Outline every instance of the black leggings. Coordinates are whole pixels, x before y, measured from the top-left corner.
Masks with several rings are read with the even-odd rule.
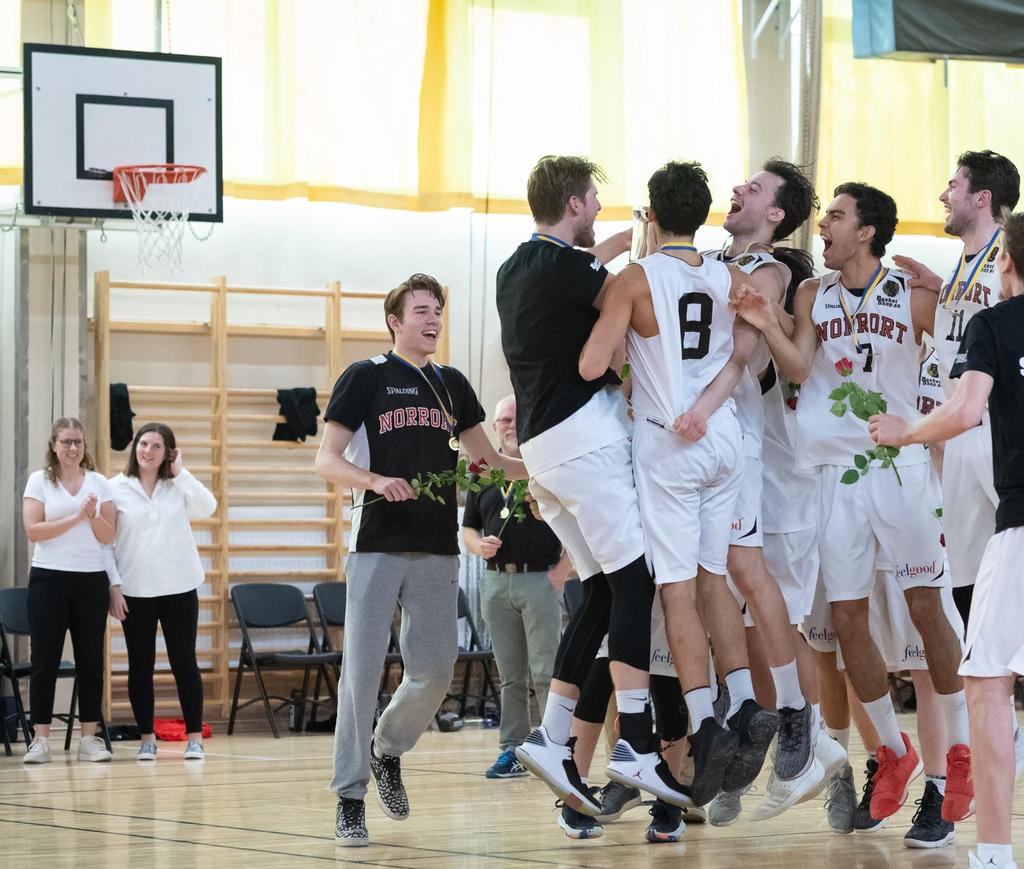
[[[650,614],[656,589],[642,555],[633,562],[610,574],[598,574],[583,581],[583,600],[563,634],[556,657],[553,673],[554,678],[582,688],[604,636],[608,635],[609,658],[641,670],[649,669],[650,651]]]
[[[175,681],[187,733],[201,732],[203,707],[203,685],[196,659],[196,646],[198,615],[198,593],[194,591],[147,598],[125,596],[129,614],[122,624],[127,646],[129,665],[128,693],[135,719],[141,734],[153,733],[155,648],[158,620],[162,629],[170,665]]]
[[[77,572],[56,570],[32,566],[30,570],[27,603],[31,642],[30,710],[33,724],[48,725],[52,723],[56,680],[62,657],[66,633],[70,631],[78,680],[79,720],[86,722],[101,721],[104,668],[104,638],[109,600],[109,581],[106,572]]]
[[[652,674],[650,678],[650,691],[658,733],[666,742],[674,742],[684,737],[687,731],[688,713],[680,683],[676,677]],[[604,721],[614,688],[611,679],[608,658],[598,658],[594,662],[585,680],[574,714],[576,718],[591,723],[600,723]]]

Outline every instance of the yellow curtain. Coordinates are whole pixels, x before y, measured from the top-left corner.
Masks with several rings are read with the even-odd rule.
[[[494,212],[526,212],[525,179],[536,158],[548,153],[585,153],[606,168],[610,181],[601,191],[606,216],[627,217],[631,206],[646,201],[646,177],[668,159],[700,159],[711,175],[715,211],[727,210],[729,190],[746,172],[746,108],[738,0],[374,0],[169,0],[164,7],[164,50],[222,56],[225,194],[238,197],[276,199],[295,196],[417,210],[466,206]],[[86,23],[89,42],[121,49],[153,50],[153,4],[127,0],[91,0]]]
[[[997,63],[949,62],[947,84],[943,63],[853,59],[851,31],[851,7],[848,0],[826,0],[824,18],[818,184],[823,202],[828,200],[835,185],[850,180],[863,180],[884,190],[896,199],[900,216],[899,233],[943,234],[942,206],[937,199],[955,166],[956,156],[965,150],[992,149],[1003,153],[1024,170],[1024,120],[1014,108],[1024,101],[1024,69]]]

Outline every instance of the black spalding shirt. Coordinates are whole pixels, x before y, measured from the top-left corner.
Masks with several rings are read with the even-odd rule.
[[[500,268],[497,277],[496,301],[500,320],[502,345],[516,399],[518,440],[522,444],[570,417],[606,385],[621,383],[616,374],[609,369],[604,376],[588,382],[579,375],[579,356],[600,312],[592,305],[609,274],[600,260],[585,251],[542,240],[532,240],[521,244]]]
[[[390,353],[352,364],[342,374],[335,385],[324,417],[325,421],[337,422],[355,433],[346,453],[347,460],[376,474],[410,480],[417,475],[455,469],[460,454],[449,446],[451,436],[438,397],[455,419],[455,437],[484,421],[485,414],[468,380],[455,368],[433,365],[418,369]],[[454,486],[433,490],[446,501],[443,505],[424,497],[396,503],[380,500],[353,511],[348,551],[363,552],[419,552],[447,555],[459,554],[456,492]],[[379,497],[371,490],[356,490],[354,505]],[[429,377],[433,392],[423,379]]]
[[[1024,525],[1024,296],[1017,296],[1000,302],[991,308],[978,311],[969,321],[950,375],[955,378],[970,370],[980,371],[994,378],[988,405],[990,415],[993,452],[994,485],[999,497],[996,515],[996,532]]]

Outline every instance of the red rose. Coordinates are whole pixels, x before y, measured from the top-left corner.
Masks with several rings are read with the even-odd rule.
[[[840,376],[846,377],[851,375],[853,371],[853,365],[852,361],[845,357],[844,357],[835,364],[835,369]]]
[[[787,398],[786,403],[791,410],[796,411],[797,407],[797,396],[794,395]]]
[[[468,469],[471,474],[482,474],[487,467],[487,462],[483,459],[477,460],[479,461],[472,462],[468,465]]]

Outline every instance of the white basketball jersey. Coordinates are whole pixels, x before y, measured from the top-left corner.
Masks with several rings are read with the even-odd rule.
[[[1001,246],[998,239],[988,252],[982,250],[985,260],[976,269],[974,260],[967,262],[963,269],[958,268],[946,278],[940,291],[935,317],[934,337],[938,355],[939,372],[947,400],[955,392],[956,384],[950,381],[949,375],[969,320],[977,312],[996,305],[1001,299],[1000,281],[995,263]],[[966,280],[973,272],[970,289],[966,285]],[[952,288],[951,282],[958,275],[957,286]]]
[[[939,368],[937,350],[933,346],[931,350],[921,363],[919,373],[919,385],[917,403],[918,410],[922,416],[926,416],[943,403],[945,399]]]
[[[853,466],[853,455],[875,446],[868,433],[867,423],[848,411],[840,418],[829,412],[833,402],[828,395],[846,380],[834,367],[840,360],[847,359],[853,363],[852,380],[867,390],[881,393],[887,402],[888,412],[910,420],[917,417],[919,347],[915,340],[907,273],[890,268],[878,283],[874,292],[864,302],[843,288],[838,271],[822,276],[812,310],[812,319],[817,332],[818,343],[808,378],[802,385],[797,409],[798,459],[802,469],[824,465]],[[902,447],[895,463],[901,466],[927,461],[927,453],[922,445]],[[856,336],[846,313],[853,316]]]
[[[761,392],[758,376],[765,370],[771,357],[764,337],[759,337],[757,346],[733,392],[737,418],[743,433],[744,455],[761,458],[763,445],[764,417]],[[789,268],[776,260],[769,252],[749,252],[729,259],[721,249],[709,251],[704,255],[736,267],[746,274],[751,274],[760,267],[773,266],[783,270],[784,283],[788,284],[790,273]]]
[[[815,471],[798,469],[796,446],[796,409],[800,403],[799,390],[780,374],[773,364],[768,370],[762,380],[764,414],[762,518],[763,532],[771,534],[796,532],[816,527],[818,504],[818,476]]]
[[[633,380],[632,400],[635,421],[646,419],[668,426],[690,407],[724,366],[732,354],[734,313],[727,304],[732,278],[726,265],[705,257],[700,266],[694,266],[666,253],[655,253],[638,261],[646,275],[659,334],[645,339],[630,328],[627,333],[627,349]],[[730,399],[723,407],[734,405]]]

